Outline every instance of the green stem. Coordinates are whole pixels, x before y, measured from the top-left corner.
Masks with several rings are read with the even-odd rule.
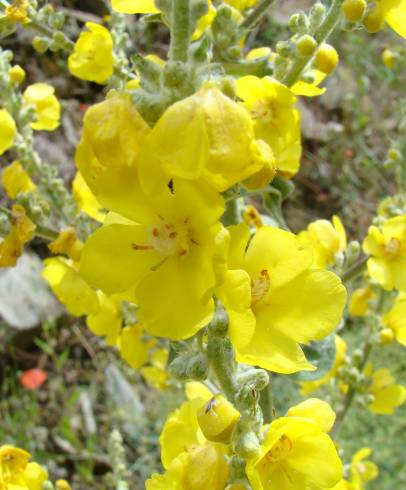
[[[186,62],[188,57],[188,50],[191,33],[190,28],[191,21],[190,14],[190,0],[173,0],[171,26],[170,57],[172,61]]]
[[[342,278],[341,278],[344,283],[348,282],[352,280],[360,275],[365,271],[367,263],[369,256],[366,256],[361,259],[361,261],[356,264],[352,267],[343,273]]]
[[[228,337],[222,337],[215,335],[209,335],[209,338],[206,351],[210,364],[210,366],[221,389],[229,400],[233,403],[237,389],[235,378],[234,355],[232,346]]]
[[[331,435],[336,437],[351,406],[355,396],[356,390],[352,387],[350,387],[343,401],[341,410],[337,412],[337,416],[332,430]],[[372,328],[370,326],[369,334],[363,348],[363,353],[362,358],[358,366],[358,370],[362,372],[367,362],[372,350],[373,344],[371,341]],[[385,291],[381,288],[380,295],[378,301],[376,305],[376,313],[381,313],[383,309],[385,301]]]
[[[275,0],[262,0],[251,12],[244,20],[240,25],[240,29],[247,31],[254,27],[257,22],[264,16],[268,8],[273,2]]]
[[[261,408],[263,415],[265,424],[271,422],[273,418],[273,401],[271,383],[262,390],[260,394],[259,404]]]
[[[344,0],[333,0],[330,8],[325,18],[313,36],[317,43],[319,45],[325,41],[334,30],[341,16],[341,7]],[[303,71],[311,60],[307,58],[297,57],[297,58],[290,67],[290,68],[281,80],[284,84],[290,87],[299,80]]]

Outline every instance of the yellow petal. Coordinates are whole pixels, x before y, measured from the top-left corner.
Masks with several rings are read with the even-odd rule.
[[[146,276],[139,284],[136,292],[137,300],[139,305],[138,318],[148,332],[153,335],[166,337],[175,340],[190,337],[210,322],[214,313],[214,303],[212,299],[204,300],[207,290],[213,286],[213,270],[207,258],[200,254],[200,259],[191,259],[190,263],[182,262],[182,259],[170,258],[153,272]],[[161,293],[157,302],[157,294],[158,288]]]
[[[381,0],[382,7],[386,11],[385,16],[385,20],[390,27],[400,36],[406,40],[406,0]]]
[[[218,291],[218,295],[228,314],[229,320],[229,333],[231,341],[236,348],[243,348],[250,342],[254,334],[256,321],[255,317],[251,309],[251,280],[247,272],[243,270],[229,270],[224,283]]]
[[[159,11],[155,6],[154,0],[111,0],[112,7],[115,11],[128,14],[147,14],[158,13]]]
[[[276,330],[301,343],[306,343],[312,340],[321,340],[334,331],[340,321],[346,301],[346,290],[338,277],[332,272],[321,270],[311,270],[303,273],[288,283],[283,287],[272,290],[267,305],[257,312],[257,322],[273,326],[271,331]]]
[[[334,412],[328,403],[316,398],[310,398],[293,407],[288,410],[287,415],[294,417],[301,417],[310,420],[320,427],[321,430],[326,433],[330,431],[334,423],[336,417]]]
[[[141,184],[148,189],[156,189],[157,169],[163,169],[166,176],[166,181],[172,177],[191,180],[204,180],[219,191],[223,191],[260,170],[264,165],[263,154],[259,152],[254,137],[252,121],[247,111],[215,88],[205,87],[197,93],[170,106],[157,123],[146,140],[140,164]]]
[[[290,374],[302,370],[311,371],[316,369],[306,360],[303,352],[297,342],[293,341],[281,332],[269,330],[258,323],[253,337],[248,345],[240,349],[236,345],[236,357],[238,361],[250,365],[259,366],[270,371],[287,374]]]
[[[135,369],[139,369],[143,365],[147,363],[149,355],[149,351],[154,344],[154,340],[146,341],[142,339],[143,332],[142,328],[139,324],[127,326],[123,329],[119,338],[118,343],[120,353],[124,360],[126,360],[131,367]]]
[[[97,221],[102,222],[104,221],[106,214],[103,210],[104,209],[92,192],[88,186],[83,178],[82,174],[78,170],[72,183],[72,192],[75,199],[80,209],[88,215]]]
[[[49,284],[52,290],[61,302],[65,305],[67,309],[72,315],[79,316],[97,311],[99,307],[99,301],[95,290],[90,287],[70,264],[69,262],[61,258],[52,258],[44,260],[44,269],[42,274]]]
[[[15,199],[20,192],[29,192],[35,190],[35,185],[32,181],[27,173],[22,166],[19,161],[14,161],[3,170],[2,177],[2,181],[7,194],[10,198]]]
[[[121,328],[122,322],[121,307],[121,303],[115,301],[110,297],[106,296],[103,292],[99,291],[97,292],[99,303],[99,308],[97,312],[88,315],[86,321],[88,328],[96,335],[102,336],[106,337],[107,344],[112,345],[116,344]]]
[[[137,111],[128,94],[119,94],[91,107],[85,114],[82,138],[77,149],[75,159],[85,181],[102,205],[127,217],[132,218],[140,214],[136,204],[140,199],[140,191],[137,176],[137,160],[142,142],[148,130],[148,126]]]
[[[255,234],[250,243],[245,256],[244,268],[249,274],[252,279],[258,278],[262,270],[267,270],[271,281],[272,287],[277,288],[283,286],[310,266],[312,259],[312,250],[308,248],[303,247],[295,235],[289,232],[268,226],[263,226]]]
[[[149,237],[144,227],[134,225],[130,226],[117,224],[117,225],[104,226],[91,235],[85,244],[81,257],[80,271],[84,278],[91,284],[107,293],[123,292],[133,287],[156,265],[162,260],[156,251],[147,248],[143,249],[140,247],[148,247]]]
[[[13,118],[6,109],[0,109],[0,155],[6,152],[13,144],[15,138],[17,134],[17,130],[15,122]]]

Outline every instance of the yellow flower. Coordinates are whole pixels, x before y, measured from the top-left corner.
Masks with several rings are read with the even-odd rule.
[[[396,299],[392,308],[383,316],[382,321],[384,326],[391,329],[398,342],[406,347],[406,294],[400,293]]]
[[[133,369],[139,369],[148,362],[150,350],[157,342],[153,339],[144,339],[144,332],[142,327],[139,323],[134,325],[129,325],[123,328],[118,338],[117,343],[121,356]]]
[[[203,445],[207,442],[199,426],[198,422],[197,413],[200,408],[211,399],[212,395],[209,390],[200,390],[199,395],[185,402],[168,416],[160,436],[161,457],[164,468],[168,468],[169,464],[184,451],[190,451],[194,446]]]
[[[362,448],[354,454],[351,461],[350,470],[350,481],[354,486],[354,490],[364,490],[365,484],[371,481],[376,479],[378,475],[378,469],[376,465],[370,461],[364,460],[373,453],[370,448]]]
[[[15,138],[17,134],[17,130],[15,122],[13,118],[6,109],[0,109],[0,156],[4,153],[10,148],[12,147]]]
[[[161,475],[157,474],[153,474],[151,478],[146,481],[146,490],[224,490],[228,478],[229,468],[224,455],[217,447],[208,444],[203,446],[197,446],[193,448],[188,452],[183,452],[175,459],[169,465],[165,474]]]
[[[72,192],[75,199],[80,209],[89,216],[99,222],[103,222],[106,215],[103,211],[104,209],[92,192],[81,174],[78,170],[72,183]]]
[[[75,159],[85,181],[97,199],[104,207],[125,215],[131,207],[131,202],[138,200],[139,187],[137,177],[138,170],[137,163],[141,145],[149,128],[132,103],[129,94],[118,94],[91,107],[84,116],[82,137],[77,149]]]
[[[335,263],[335,257],[338,253],[345,251],[347,245],[346,240],[346,233],[341,221],[338,216],[333,216],[332,221],[324,220],[317,220],[309,224],[306,231],[300,232],[298,236],[300,241],[304,244],[309,245],[313,248],[314,254],[314,258],[313,267],[324,268]]]
[[[48,472],[38,464],[33,462],[29,462],[31,455],[27,452],[19,448],[14,447],[10,445],[4,445],[0,447],[0,484],[2,489],[7,490],[41,490],[44,482],[48,479]]]
[[[388,219],[379,230],[375,225],[369,228],[368,234],[363,243],[363,248],[365,252],[371,255],[367,263],[369,275],[385,289],[389,290],[393,289],[397,289],[401,291],[406,291],[406,214],[394,218]]]
[[[343,470],[342,465],[333,442],[327,434],[333,424],[335,415],[327,403],[315,399],[311,399],[289,410],[288,416],[279,418],[272,422],[267,431],[259,455],[247,463],[246,472],[253,490],[303,490],[313,485],[316,488],[330,488],[339,482],[342,477]]]
[[[374,396],[374,401],[368,405],[369,410],[374,413],[381,414],[393,414],[395,409],[401,405],[406,401],[406,387],[395,383],[395,379],[387,368],[381,368],[373,372],[372,364],[368,364],[365,369],[364,372],[366,376],[371,376],[371,384],[366,392]]]
[[[59,126],[61,109],[60,104],[54,93],[55,91],[53,87],[45,83],[35,83],[27,87],[23,95],[24,103],[27,105],[33,105],[35,112],[36,120],[30,124],[34,130],[40,130],[53,131]]]
[[[225,0],[225,3],[233,7],[238,10],[242,11],[252,7],[259,1],[257,0]]]
[[[81,33],[79,38],[75,44],[73,53],[68,57],[68,66],[71,73],[79,79],[91,81],[101,84],[105,83],[113,73],[113,40],[108,30],[104,27],[96,23],[90,22],[86,22],[87,31]]]
[[[373,9],[369,13],[365,21],[366,28],[371,32],[376,32],[382,29],[385,22],[400,36],[406,39],[406,0],[377,0]]]
[[[19,193],[24,192],[28,192],[33,191],[36,187],[27,173],[22,166],[20,162],[14,161],[3,170],[2,177],[2,182],[4,187],[7,194],[10,198],[15,199]]]
[[[10,267],[15,266],[18,259],[23,252],[24,244],[33,238],[35,226],[32,222],[26,215],[25,210],[22,206],[16,204],[12,206],[11,215],[11,228],[9,233],[1,240],[0,238],[0,267]]]
[[[246,248],[249,237],[249,231],[245,224],[229,227],[231,238],[229,261],[229,268],[224,283],[219,289],[218,294],[229,315],[229,333],[239,361],[251,365],[258,365],[271,371],[286,373],[315,369],[305,358],[299,343],[305,344],[312,340],[321,340],[333,331],[340,320],[346,299],[346,291],[338,277],[331,272],[312,268],[313,255],[311,249],[302,246],[299,240],[294,234],[268,226],[260,227]]]
[[[308,395],[327,383],[336,376],[338,370],[344,362],[347,349],[347,344],[340,336],[336,335],[335,338],[335,346],[336,350],[334,362],[332,367],[322,378],[312,381],[300,382],[300,392],[302,396]]]
[[[108,294],[123,292],[130,289],[134,291],[139,309],[136,315],[149,333],[173,339],[189,338],[211,320],[214,310],[213,291],[224,272],[225,264],[225,248],[229,236],[218,220],[224,211],[223,199],[211,189],[175,179],[158,195],[148,196],[139,191],[129,196],[119,195],[115,211],[126,200],[126,216],[135,217],[133,223],[128,220],[110,224],[106,224],[89,237],[81,255],[81,274],[93,286],[101,289]]]
[[[167,183],[170,178],[177,177],[183,179],[204,181],[219,191],[224,191],[236,183],[247,178],[262,169],[272,158],[272,154],[266,150],[265,142],[260,143],[254,138],[253,123],[247,111],[222,93],[219,89],[206,85],[197,93],[170,106],[162,116],[146,138],[140,161],[140,174],[142,186],[150,192],[159,192],[159,183]]]
[[[111,0],[112,7],[115,11],[128,14],[147,14],[158,13],[159,11],[155,6],[154,0]]]
[[[97,313],[99,306],[99,300],[96,291],[87,284],[79,274],[73,262],[62,257],[45,259],[44,263],[43,276],[49,284],[52,290],[57,297],[65,306],[70,313],[75,316],[80,316],[92,312]]]
[[[365,316],[368,310],[370,300],[374,298],[375,294],[370,287],[365,287],[363,288],[359,288],[353,291],[349,303],[349,311],[350,315],[354,316],[358,316],[360,317]]]
[[[288,177],[293,176],[299,169],[301,153],[300,128],[300,113],[295,109],[296,97],[288,88],[270,77],[258,78],[254,76],[244,76],[236,81],[237,93],[250,113],[255,123],[255,133],[257,137],[265,141],[273,151],[279,172]]]
[[[76,232],[75,228],[71,227],[62,230],[61,231],[56,239],[48,244],[49,250],[54,254],[63,254],[68,255],[71,259],[75,261],[79,260],[81,251],[83,247],[83,243],[77,239]]]
[[[169,374],[167,370],[167,366],[169,354],[169,351],[165,348],[162,348],[154,350],[150,354],[150,358],[149,365],[145,366],[140,369],[141,374],[149,384],[155,388],[163,390],[167,387],[169,378]]]
[[[27,0],[14,0],[5,10],[5,14],[8,19],[13,22],[24,23],[29,21],[27,10],[29,5]]]

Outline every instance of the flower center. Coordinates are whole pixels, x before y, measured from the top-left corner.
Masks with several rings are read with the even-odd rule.
[[[181,256],[188,254],[189,246],[186,230],[183,230],[171,224],[162,224],[162,225],[153,227],[152,229],[150,242],[152,247],[159,253],[164,256],[178,255]]]
[[[286,457],[291,451],[293,447],[293,444],[290,438],[284,434],[280,438],[272,447],[268,452],[265,457],[269,463],[276,463],[286,458]]]
[[[401,248],[401,243],[399,239],[393,237],[385,244],[384,249],[384,251],[386,256],[391,259],[396,257],[399,255]]]
[[[268,271],[264,269],[260,272],[259,276],[251,281],[251,305],[254,306],[263,299],[269,290],[270,286],[270,279]]]
[[[269,98],[264,99],[259,99],[254,105],[251,110],[251,114],[253,119],[257,119],[264,123],[270,124],[273,126],[277,125],[276,120],[277,122],[277,115],[276,100]]]

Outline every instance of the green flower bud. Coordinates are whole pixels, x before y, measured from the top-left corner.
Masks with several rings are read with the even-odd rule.
[[[298,52],[300,56],[304,57],[308,57],[312,56],[315,51],[317,47],[317,43],[315,39],[311,36],[307,34],[306,34],[302,36],[296,41],[296,47]]]
[[[37,36],[33,38],[32,44],[33,48],[38,52],[42,54],[43,53],[44,53],[49,49],[50,45],[49,40],[45,38]]]

